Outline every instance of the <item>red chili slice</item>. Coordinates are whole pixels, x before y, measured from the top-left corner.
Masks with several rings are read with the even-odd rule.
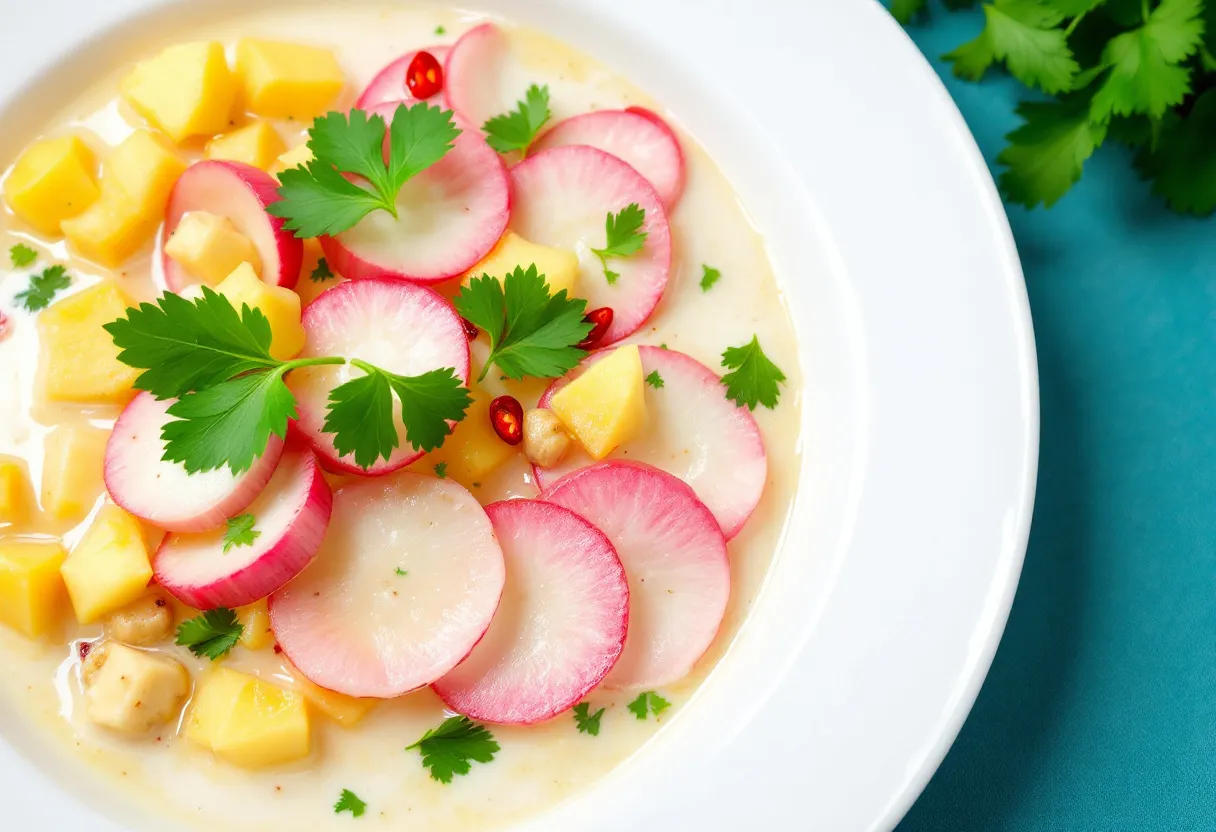
[[[578,348],[586,350],[591,348],[601,340],[612,324],[614,315],[613,310],[609,307],[603,307],[589,311],[584,317],[584,321],[593,325],[592,329],[585,339],[577,344]]]
[[[523,421],[524,415],[521,403],[513,397],[508,395],[496,397],[490,404],[489,415],[491,423],[497,435],[506,443],[513,446],[521,443],[523,439]]]
[[[440,92],[443,87],[443,69],[437,59],[427,51],[419,51],[411,61],[406,72],[406,85],[409,91],[416,99],[424,100],[433,96]]]
[[[471,341],[475,340],[479,334],[479,330],[477,326],[462,316],[460,319],[465,333],[468,340]]]

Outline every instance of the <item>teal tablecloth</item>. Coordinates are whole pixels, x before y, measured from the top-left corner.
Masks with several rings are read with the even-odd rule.
[[[1024,268],[1033,313],[1041,381],[1042,442],[1037,498],[1025,569],[1003,640],[974,709],[941,768],[900,827],[900,832],[983,832],[987,830],[1216,830],[1216,219],[1180,218],[1164,209],[1130,167],[1128,152],[1114,145],[1099,150],[1077,188],[1050,210],[1006,207]],[[1005,133],[1017,124],[1012,108],[1025,91],[999,73],[976,85],[956,80],[938,56],[980,31],[979,11],[948,15],[937,9],[930,22],[908,30],[952,93],[992,170]]]

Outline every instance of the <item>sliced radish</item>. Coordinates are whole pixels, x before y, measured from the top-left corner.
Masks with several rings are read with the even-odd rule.
[[[620,659],[603,681],[606,686],[615,688],[658,687],[685,677],[713,641],[725,612],[731,585],[726,543],[714,517],[685,483],[650,466],[629,462],[603,462],[566,476],[544,498],[573,511],[598,527],[613,544],[626,570],[630,592],[629,630]]]
[[[646,389],[647,426],[640,436],[618,447],[610,456],[647,463],[674,475],[688,483],[716,517],[727,540],[739,533],[761,498],[767,479],[767,458],[760,431],[750,411],[727,399],[719,376],[694,359],[680,352],[649,346],[639,346],[644,374],[658,373],[664,387]],[[545,491],[565,474],[593,463],[589,456],[576,448],[555,469],[534,468],[538,486]],[[537,406],[546,407],[555,393],[611,351],[596,351],[564,377],[555,381],[543,394]]]
[[[533,148],[534,153],[553,147],[576,145],[595,147],[627,162],[653,185],[669,211],[679,199],[684,186],[685,168],[683,154],[675,132],[656,114],[639,106],[625,110],[606,110],[587,113],[561,121],[542,136]]]
[[[260,493],[272,476],[283,450],[283,441],[272,434],[265,451],[245,472],[235,476],[227,467],[205,472],[189,474],[181,464],[163,460],[165,444],[161,437],[162,426],[173,419],[166,412],[175,400],[158,401],[150,393],[142,392],[126,406],[116,423],[107,443],[104,468],[106,486],[114,502],[128,512],[168,531],[183,532],[201,532],[223,526],[226,519],[244,510]]]
[[[449,50],[445,65],[445,89],[448,101],[455,112],[467,121],[479,128],[489,119],[510,110],[518,98],[522,97],[524,86],[509,91],[507,87],[512,74],[506,71],[510,50],[509,40],[501,28],[492,23],[485,23],[467,31]]]
[[[445,61],[451,47],[438,45],[410,51],[406,53],[382,69],[367,86],[358,98],[354,107],[365,110],[383,104],[400,102],[410,106],[418,102],[406,86],[406,74],[414,57],[421,51],[429,52],[442,65]],[[445,109],[450,108],[443,93],[440,93],[425,100],[430,104]]]
[[[489,147],[479,132],[457,118],[457,125],[462,131],[449,152],[442,159],[407,182],[397,196],[397,218],[385,211],[374,211],[352,228],[334,237],[321,237],[321,246],[331,267],[350,280],[374,277],[399,277],[422,283],[436,283],[462,274],[488,253],[504,232],[510,215],[511,200],[506,169],[499,155]],[[390,122],[399,103],[394,102],[369,109]]]
[[[237,230],[252,241],[261,259],[261,278],[267,283],[291,288],[297,284],[302,263],[303,243],[290,232],[283,229],[284,220],[266,213],[266,207],[278,199],[278,182],[269,174],[244,163],[212,160],[199,162],[187,169],[174,186],[167,207],[162,240],[168,240],[186,212],[198,210],[228,218]],[[162,253],[162,265],[167,288],[178,293],[197,281],[169,256]]]
[[[253,530],[258,533],[252,544],[225,547],[226,529],[195,535],[170,534],[162,543],[152,560],[156,581],[178,600],[197,609],[244,606],[271,594],[300,573],[312,560],[321,545],[330,519],[333,496],[314,455],[305,446],[292,443],[284,452],[266,488],[244,511],[254,517]]]
[[[510,227],[529,241],[579,252],[583,269],[575,292],[588,300],[588,308],[612,307],[614,320],[600,343],[606,345],[630,335],[646,321],[660,300],[668,280],[672,254],[670,231],[666,212],[654,187],[627,163],[603,151],[585,146],[555,147],[532,155],[510,170],[514,200]],[[630,256],[610,258],[609,267],[620,275],[614,284],[609,284],[599,261],[588,251],[606,244],[605,219],[636,202],[645,212],[643,229],[648,235],[642,250]]]
[[[506,724],[530,724],[546,720],[573,706],[605,677],[620,656],[628,627],[629,592],[623,567],[610,542],[598,529],[574,513],[550,503],[520,499],[493,503],[486,508],[506,561],[507,578],[500,609],[485,636],[458,667],[432,685],[449,708],[477,720]]]
[[[452,670],[474,647],[486,631],[498,607],[505,580],[504,558],[487,515],[470,493],[455,482],[403,471],[391,479],[354,481],[340,487],[335,494],[334,520],[321,552],[312,567],[269,600],[270,616],[276,639],[297,669],[316,685],[352,696],[391,698],[429,684]]]
[[[301,357],[336,355],[359,359],[399,375],[413,376],[448,367],[466,384],[469,376],[469,348],[463,325],[451,305],[433,290],[403,280],[388,278],[346,281],[324,292],[305,308],[302,317],[307,342]],[[323,431],[331,390],[363,373],[349,363],[341,366],[304,367],[291,373],[287,381],[296,397],[299,416],[295,426],[307,439],[328,469],[345,473],[380,475],[402,468],[424,454],[405,440],[398,402],[394,401],[394,422],[398,428],[400,443],[389,460],[379,460],[366,470],[355,464],[353,453],[340,457],[333,443],[333,435]]]

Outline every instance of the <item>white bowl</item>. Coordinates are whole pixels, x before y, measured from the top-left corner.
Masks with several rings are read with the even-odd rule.
[[[1010,232],[988,172],[956,109],[928,65],[874,0],[590,0],[474,0],[479,7],[546,30],[607,63],[662,101],[721,164],[763,234],[796,320],[805,375],[803,472],[793,520],[750,621],[691,703],[641,753],[586,793],[523,826],[527,829],[891,829],[909,807],[947,751],[978,691],[1004,626],[1024,554],[1033,500],[1038,444],[1037,378],[1027,298]],[[215,14],[228,0],[168,8],[162,0],[40,0],[6,7],[0,66],[0,111],[9,136],[24,136],[80,91],[98,67],[114,66],[131,29],[103,31],[139,12],[143,31],[176,14]],[[0,713],[0,800],[7,829],[168,828],[109,804],[96,783],[52,780],[49,755],[19,714]]]

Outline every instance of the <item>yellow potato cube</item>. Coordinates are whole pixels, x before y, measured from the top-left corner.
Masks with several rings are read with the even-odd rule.
[[[314,159],[314,155],[306,144],[301,144],[278,157],[269,169],[269,172],[276,176],[285,170],[305,165]]]
[[[282,360],[293,358],[302,351],[305,340],[305,333],[301,323],[301,303],[299,295],[287,288],[269,285],[261,280],[248,263],[243,263],[216,287],[216,291],[226,297],[239,312],[243,304],[260,309],[269,321],[272,333],[271,353],[273,357]]]
[[[61,228],[76,253],[105,267],[116,268],[137,251],[149,238],[152,232],[145,217],[134,202],[118,189],[104,188],[100,199],[80,216],[63,221]]]
[[[107,404],[124,404],[134,396],[133,385],[140,372],[118,361],[119,350],[102,326],[123,316],[131,303],[113,281],[107,280],[93,287],[52,304],[39,318],[38,323],[45,363],[42,383],[44,394],[52,401]]]
[[[5,202],[18,217],[44,234],[58,234],[62,221],[80,214],[98,199],[99,193],[95,175],[96,159],[89,147],[76,135],[38,141],[27,148],[17,160],[5,181],[3,191]]]
[[[67,554],[58,542],[15,542],[0,542],[0,621],[32,638],[44,635],[58,620],[65,605],[66,595],[60,569]]]
[[[415,466],[419,472],[432,473],[437,465],[443,465],[445,476],[453,479],[468,488],[475,482],[479,482],[517,453],[518,449],[504,442],[494,431],[489,416],[489,408],[492,398],[487,392],[476,387],[472,391],[472,401],[463,420],[457,424],[442,446],[421,459]]]
[[[242,627],[242,633],[239,641],[241,645],[251,650],[259,650],[270,646],[276,641],[270,626],[267,601],[263,599],[249,605],[241,607],[237,610],[238,620]]]
[[[256,120],[250,124],[215,138],[208,142],[205,149],[205,158],[212,159],[234,161],[247,164],[266,171],[286,149],[286,144],[272,125],[265,121]]]
[[[107,504],[102,508],[85,534],[60,568],[79,623],[88,624],[128,605],[143,595],[153,575],[142,527],[138,520],[113,504]]]
[[[601,460],[619,445],[636,436],[643,427],[646,415],[643,371],[638,347],[634,344],[619,348],[590,367],[585,373],[557,392],[550,401],[550,407],[570,432],[575,436],[594,459]]]
[[[464,279],[465,284],[469,279],[487,274],[500,279],[521,266],[525,271],[534,263],[540,275],[544,276],[553,296],[563,289],[572,297],[579,273],[579,261],[577,255],[573,252],[530,242],[509,229],[487,256],[469,270]]]
[[[298,693],[287,691],[251,676],[219,667],[201,682],[186,728],[186,736],[232,764],[247,768],[262,768],[296,760],[309,755],[311,747],[311,731],[304,698]]]
[[[261,260],[256,248],[250,239],[239,232],[227,218],[202,211],[193,211],[184,215],[164,246],[165,253],[202,282],[214,287],[235,271],[243,263],[249,263],[256,274],[261,272]]]
[[[0,524],[14,524],[24,522],[28,517],[31,507],[31,498],[32,494],[25,463],[21,458],[0,455]]]
[[[46,436],[41,488],[41,503],[44,511],[56,520],[74,521],[81,519],[90,511],[103,490],[103,475],[104,453],[110,432],[87,426],[59,426]]]
[[[304,677],[292,664],[285,664],[293,680],[289,688],[302,694],[309,704],[345,728],[350,728],[359,723],[378,701],[374,699],[352,697],[320,687]]]
[[[267,117],[305,119],[320,115],[332,105],[344,86],[344,74],[332,51],[307,45],[243,38],[238,42],[236,64],[243,89],[245,106],[252,112]]]
[[[121,84],[122,94],[135,110],[151,124],[177,142],[196,135],[213,135],[221,132],[229,126],[238,85],[227,64],[223,46],[217,42],[196,42],[171,46],[153,58],[140,62]]]

